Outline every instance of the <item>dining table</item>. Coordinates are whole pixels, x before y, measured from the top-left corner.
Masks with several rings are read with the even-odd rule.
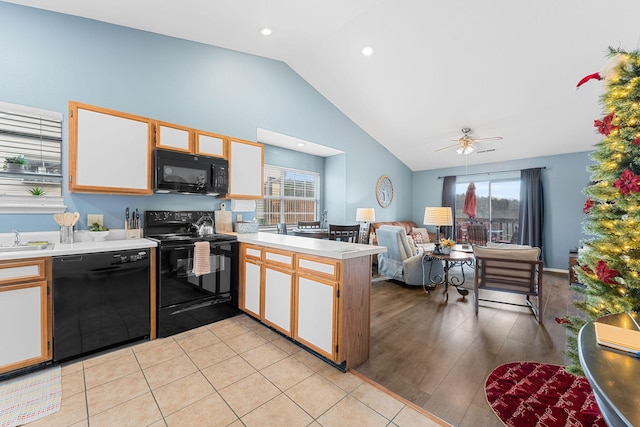
[[[296,236],[312,238],[321,239],[329,239],[329,230],[320,228],[297,228],[292,230],[292,234]]]

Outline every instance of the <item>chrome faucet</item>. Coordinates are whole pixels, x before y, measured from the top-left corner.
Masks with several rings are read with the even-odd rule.
[[[14,229],[14,230],[11,231],[14,233],[14,246],[19,246],[21,242],[21,237],[19,231]]]

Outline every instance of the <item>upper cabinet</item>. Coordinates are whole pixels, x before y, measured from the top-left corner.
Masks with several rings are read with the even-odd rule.
[[[163,149],[207,156],[214,157],[226,158],[226,151],[227,145],[225,136],[168,123],[164,122],[155,122],[155,147]]]
[[[155,144],[156,148],[159,148],[189,153],[193,153],[193,145],[192,130],[188,128],[164,122],[156,122],[155,127]]]
[[[227,158],[227,138],[221,135],[203,131],[195,130],[195,153],[208,156]]]
[[[69,191],[74,192],[145,195],[152,194],[152,179],[151,168],[152,127],[150,119],[120,112],[74,102],[70,102],[69,125]]]
[[[226,198],[241,199],[259,199],[263,198],[263,177],[264,145],[257,143],[233,138],[229,138],[229,193]]]

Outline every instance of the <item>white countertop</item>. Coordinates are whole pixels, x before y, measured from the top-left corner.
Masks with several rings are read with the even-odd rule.
[[[59,243],[59,231],[47,232],[29,232],[21,233],[21,242],[26,243],[32,241],[47,241],[51,243],[52,249],[40,249],[3,252],[0,252],[0,260],[8,260],[25,259],[39,257],[80,254],[149,248],[158,246],[156,242],[145,238],[125,240],[124,230],[112,230],[106,240],[101,242],[94,242],[86,231],[82,231],[74,233],[74,243],[70,244],[63,244]],[[13,233],[4,233],[0,235],[0,246],[9,246],[13,244]]]
[[[258,233],[237,234],[238,241],[242,243],[248,243],[278,249],[318,256],[343,260],[347,259],[373,255],[387,251],[387,247],[364,244],[358,244],[296,236],[260,232]]]

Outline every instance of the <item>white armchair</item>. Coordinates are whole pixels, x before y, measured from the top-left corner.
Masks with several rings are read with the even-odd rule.
[[[435,281],[437,276],[442,277],[443,271],[442,262],[425,260],[423,266],[423,258],[422,254],[414,254],[407,240],[407,235],[404,227],[390,226],[380,226],[376,232],[377,241],[379,246],[385,246],[388,252],[378,254],[378,274],[401,281],[408,285],[421,286],[424,284],[431,286],[431,281],[427,275],[431,274],[431,278]]]

